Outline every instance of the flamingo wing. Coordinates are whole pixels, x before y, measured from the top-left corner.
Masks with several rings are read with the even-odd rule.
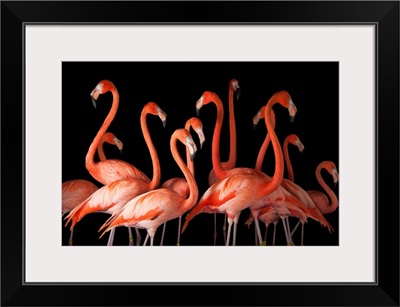
[[[141,171],[129,163],[121,160],[115,159],[109,159],[107,160],[98,162],[97,173],[94,177],[98,180],[97,178],[106,178],[105,184],[111,183],[120,179],[128,178],[132,178],[139,179],[149,184],[150,179]]]
[[[180,216],[179,207],[180,201],[182,198],[174,191],[165,188],[161,188],[140,195],[130,200],[121,210],[116,213],[109,219],[105,223],[99,230],[105,229],[101,236],[102,236],[108,231],[117,226],[124,226],[146,228],[147,223],[155,223],[159,225],[172,218]],[[170,214],[165,214],[168,218],[159,219],[160,215],[168,211]],[[171,214],[171,211],[176,213]]]
[[[71,229],[86,215],[93,212],[103,212],[112,214],[118,210],[134,197],[147,191],[148,185],[143,181],[132,178],[128,178],[124,179],[121,179],[104,186],[96,191],[71,211],[66,217],[67,220],[66,225],[72,220]]]
[[[90,181],[81,179],[71,180],[62,183],[62,214],[63,214],[72,210],[83,201],[92,194],[99,188]]]

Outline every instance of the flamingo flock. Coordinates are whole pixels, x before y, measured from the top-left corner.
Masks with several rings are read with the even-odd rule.
[[[234,108],[235,94],[238,101],[241,88],[237,79],[231,79],[229,86],[228,104],[229,112],[229,160],[221,163],[221,134],[224,118],[224,103],[216,93],[206,89],[193,104],[193,110],[197,112],[197,116],[188,116],[182,125],[174,123],[175,129],[169,139],[169,151],[181,175],[161,182],[163,167],[158,156],[158,150],[152,140],[150,133],[157,134],[157,126],[149,131],[147,124],[148,114],[161,119],[162,126],[166,127],[167,114],[155,101],[144,102],[139,118],[141,129],[151,160],[153,173],[151,179],[141,169],[146,169],[120,159],[106,159],[103,149],[104,142],[115,145],[122,151],[122,142],[108,130],[117,115],[120,102],[119,92],[112,81],[101,80],[89,94],[95,109],[100,95],[110,92],[112,96],[111,108],[88,148],[85,160],[85,168],[93,180],[73,179],[62,183],[62,215],[71,232],[69,246],[73,245],[72,234],[77,224],[88,215],[95,213],[108,214],[108,218],[98,230],[99,237],[108,236],[107,246],[113,246],[116,227],[128,227],[130,246],[163,245],[167,222],[178,220],[176,245],[180,247],[186,229],[199,226],[190,223],[200,213],[210,213],[214,215],[213,245],[217,245],[218,224],[223,222],[224,246],[238,245],[237,232],[248,230],[254,222],[254,241],[244,243],[248,245],[276,245],[276,233],[281,222],[287,246],[307,245],[306,224],[310,221],[321,225],[321,230],[330,233],[335,231],[325,216],[338,209],[338,197],[324,180],[321,173],[324,169],[332,176],[334,186],[339,182],[339,174],[335,163],[322,158],[315,171],[316,179],[323,191],[298,185],[294,179],[294,170],[289,155],[289,145],[295,145],[301,154],[305,148],[297,134],[288,134],[281,145],[274,127],[283,124],[275,115],[274,109],[282,108],[288,112],[290,125],[295,119],[297,109],[290,94],[285,89],[272,94],[268,100],[260,105],[254,117],[249,119],[255,127],[263,118],[266,129],[265,140],[259,147],[257,158],[253,163],[254,167],[237,165],[237,131]],[[206,139],[201,118],[208,116],[206,105],[215,105],[216,116],[211,145],[212,168],[208,177],[208,187],[205,191],[199,190],[199,178],[194,161],[197,152],[201,150]],[[267,174],[263,169],[263,162],[270,144],[272,143],[274,170],[273,174]],[[267,231],[270,224],[274,225],[273,240],[267,243]],[[297,242],[292,236],[301,224],[301,239]],[[249,214],[244,223],[240,224],[241,212]],[[162,232],[160,243],[155,240],[157,231]],[[197,166],[201,165],[202,155],[197,155]],[[204,229],[190,229],[207,235]],[[185,160],[180,153],[180,148],[185,150]],[[143,244],[141,231],[145,231],[146,235]],[[289,220],[297,220],[294,228]],[[138,136],[138,132],[132,131],[132,136]],[[195,143],[194,132],[200,144]],[[217,216],[224,216],[220,222]],[[135,239],[131,229],[135,230]]]

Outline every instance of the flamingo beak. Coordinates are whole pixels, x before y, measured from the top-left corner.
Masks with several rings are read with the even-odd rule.
[[[197,148],[192,138],[187,137],[186,140],[186,144],[189,150],[190,156],[190,160],[192,161],[194,160],[197,149]]]
[[[158,109],[158,115],[160,118],[162,122],[164,129],[166,126],[166,122],[167,124],[166,119],[167,115],[164,111],[159,108]]]
[[[334,181],[334,187],[336,187],[339,180],[339,175],[336,169],[334,169],[332,173]]]
[[[296,140],[296,144],[298,148],[300,153],[303,154],[304,148],[305,148],[301,141],[300,140]]]
[[[205,137],[202,129],[201,128],[197,128],[196,131],[199,137],[200,145],[200,149],[202,149],[203,144],[205,141]]]
[[[123,149],[123,144],[118,138],[114,137],[114,141],[116,146],[117,146],[119,150],[121,155],[122,155]]]
[[[93,95],[89,96],[91,97],[92,105],[93,103],[94,108],[98,108],[97,107],[96,101]]]
[[[255,130],[258,123],[260,119],[260,110],[253,118],[253,129]]]
[[[238,87],[237,85],[236,94],[236,95],[238,101],[240,96],[241,90],[239,86]]]
[[[196,112],[197,116],[200,116],[200,109],[202,108],[203,104],[203,96],[201,96],[199,100],[196,103]]]
[[[295,115],[296,115],[297,111],[297,109],[293,102],[291,98],[290,98],[289,102],[289,106],[288,108],[290,119],[290,123],[293,123]]]

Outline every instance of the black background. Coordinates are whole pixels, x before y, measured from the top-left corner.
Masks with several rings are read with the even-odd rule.
[[[288,110],[277,104],[274,108],[277,120],[276,131],[282,145],[285,137],[291,133],[297,134],[305,147],[302,156],[294,145],[290,145],[289,150],[296,182],[305,189],[322,190],[315,179],[315,169],[322,160],[329,160],[335,163],[340,173],[338,157],[339,147],[338,125],[339,121],[338,81],[339,63],[335,62],[63,62],[62,67],[62,181],[81,178],[90,180],[100,186],[90,175],[85,167],[85,156],[90,144],[111,108],[112,93],[101,94],[95,110],[90,99],[90,93],[101,80],[107,79],[113,82],[120,94],[120,104],[116,115],[108,130],[114,133],[124,144],[122,156],[115,147],[105,143],[104,147],[107,158],[116,158],[128,161],[152,178],[151,159],[141,131],[139,118],[143,107],[149,101],[155,101],[167,114],[167,126],[163,128],[159,117],[147,115],[147,123],[160,160],[161,174],[161,183],[173,177],[183,177],[172,157],[169,144],[170,137],[175,129],[183,127],[187,119],[196,115],[195,104],[205,90],[215,92],[223,102],[225,115],[221,135],[221,160],[226,161],[229,155],[228,98],[229,81],[235,77],[238,81],[242,92],[238,101],[234,98],[237,135],[237,167],[254,167],[258,152],[266,134],[265,124],[262,120],[254,131],[252,121],[253,117],[276,91],[285,90],[289,92],[297,108],[297,112],[294,122],[290,124]],[[195,175],[201,197],[208,187],[208,175],[212,167],[211,154],[212,136],[216,118],[216,108],[213,103],[202,107],[199,117],[202,121],[206,141],[195,157]],[[108,235],[99,240],[98,229],[110,215],[99,213],[86,215],[74,229],[74,245],[105,245]],[[181,245],[213,245],[213,214],[200,214],[193,219],[181,237]],[[331,234],[317,222],[310,219],[305,228],[305,245],[338,245],[338,210],[326,216],[336,232]],[[247,229],[244,223],[250,213],[246,209],[242,212],[238,227],[237,245],[254,245],[254,228]],[[164,245],[175,245],[178,224],[176,219],[167,223]],[[274,159],[272,145],[267,152],[262,170],[271,176],[274,171]],[[124,226],[116,229],[114,245],[128,245],[128,232]],[[285,245],[282,223],[278,223],[276,245]],[[223,244],[222,228],[224,215],[218,214],[218,245]],[[333,188],[333,178],[324,170],[323,177],[337,195],[339,187]],[[63,246],[68,244],[69,228],[63,227]],[[155,245],[160,243],[161,226],[156,233]],[[300,230],[293,235],[295,243],[300,244]],[[273,228],[271,224],[267,244],[271,244]],[[292,228],[297,222],[296,218],[291,218]],[[192,131],[195,142],[199,144],[197,135]],[[179,151],[184,155],[183,145]],[[143,238],[147,232],[141,230]]]

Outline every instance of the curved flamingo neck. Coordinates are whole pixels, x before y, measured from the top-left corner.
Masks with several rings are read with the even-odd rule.
[[[256,162],[255,169],[259,171],[262,171],[262,167],[264,158],[267,150],[269,146],[271,139],[269,134],[267,134],[261,147],[258,154]]]
[[[191,208],[193,204],[197,201],[198,197],[199,194],[197,185],[193,175],[180,156],[177,147],[177,140],[178,140],[177,136],[173,136],[171,139],[170,144],[172,155],[177,164],[183,173],[186,181],[188,183],[189,191],[189,197],[185,199],[184,199],[182,207],[184,207],[181,209]],[[190,157],[189,160],[190,162]]]
[[[230,85],[229,90],[229,117],[230,139],[230,149],[229,158],[225,165],[226,169],[231,169],[235,167],[237,158],[237,150],[236,133],[236,129],[234,111],[234,90]]]
[[[323,206],[323,210],[325,215],[326,214],[333,212],[337,209],[338,205],[338,199],[334,192],[329,187],[325,182],[322,177],[321,172],[324,167],[321,164],[317,166],[316,172],[316,176],[317,180],[329,197],[330,201],[330,203]]]
[[[268,103],[265,109],[265,120],[267,128],[268,133],[270,136],[273,147],[275,159],[275,171],[273,176],[269,182],[265,186],[263,190],[263,194],[268,194],[277,189],[281,183],[283,178],[284,172],[284,163],[282,149],[274,129],[273,125],[271,121],[271,115],[272,107],[278,102],[271,98]]]
[[[222,102],[217,96],[213,99],[215,106],[216,104],[217,111],[217,115],[212,142],[212,162],[214,171],[219,180],[224,179],[227,174],[226,170],[223,169],[221,165],[220,156],[220,137],[224,113]]]
[[[255,169],[259,171],[262,171],[263,160],[264,160],[266,152],[268,148],[271,141],[271,138],[268,132],[267,132],[266,136],[262,145],[260,149],[257,157]],[[271,119],[273,129],[275,129],[275,124],[276,124],[275,120],[275,116],[273,110],[271,109]],[[264,111],[264,119],[265,117],[265,109]]]
[[[110,91],[111,91],[113,98],[112,106],[110,110],[101,127],[97,133],[88,150],[85,161],[86,168],[87,168],[89,172],[95,167],[94,155],[95,155],[96,150],[98,147],[104,134],[105,134],[107,130],[114,118],[118,109],[119,103],[119,94],[116,88],[113,86]]]
[[[103,147],[105,141],[106,141],[103,137],[97,148],[97,150],[100,161],[102,161],[106,160],[106,158]]]
[[[288,149],[289,142],[288,137],[287,137],[284,142],[283,146],[285,163],[286,165],[288,175],[288,179],[293,182],[294,182],[294,174],[292,165],[290,159]]]
[[[189,169],[192,175],[194,176],[194,163],[190,158],[190,152],[188,148],[186,146],[186,162]],[[189,120],[185,125],[185,129],[190,132],[191,123]]]
[[[160,182],[161,177],[161,173],[159,160],[157,152],[151,138],[146,121],[146,117],[149,112],[145,108],[142,112],[141,115],[140,120],[142,132],[147,146],[149,150],[152,162],[153,172],[153,177],[151,181],[149,183],[149,190],[151,190],[157,188]]]

